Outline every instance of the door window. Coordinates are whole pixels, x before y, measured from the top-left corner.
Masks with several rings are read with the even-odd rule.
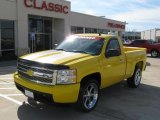
[[[114,56],[118,56],[118,54],[121,55],[121,49],[120,49],[120,45],[119,45],[118,39],[115,38],[115,39],[110,39],[108,44],[106,48],[106,51],[105,52],[106,52],[106,54],[109,53],[110,50],[111,52],[117,52],[117,54],[115,53],[112,54],[112,57],[114,57]],[[115,55],[114,55],[115,54]]]

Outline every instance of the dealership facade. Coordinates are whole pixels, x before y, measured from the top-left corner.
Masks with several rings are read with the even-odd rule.
[[[31,52],[34,52],[44,50],[52,49],[53,45],[61,42],[64,38],[66,36],[77,33],[99,33],[116,32],[120,37],[125,29],[125,22],[118,21],[104,18],[96,16],[88,15],[80,13],[72,12],[71,9],[71,3],[67,1],[59,0],[1,0],[0,3],[0,57],[2,58],[8,56],[10,57],[15,55],[18,56]]]

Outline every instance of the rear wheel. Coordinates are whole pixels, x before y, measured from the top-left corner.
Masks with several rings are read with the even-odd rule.
[[[159,56],[159,52],[156,50],[152,50],[151,52],[151,56],[154,57],[158,57]]]
[[[93,79],[91,80],[86,80],[86,83],[82,84],[81,87],[79,95],[78,104],[77,102],[78,107],[81,111],[88,112],[92,110],[96,107],[99,97],[99,85],[97,81]]]
[[[134,73],[131,78],[128,78],[127,81],[128,86],[133,88],[137,88],[140,84],[142,76],[142,70],[138,67],[136,67]]]

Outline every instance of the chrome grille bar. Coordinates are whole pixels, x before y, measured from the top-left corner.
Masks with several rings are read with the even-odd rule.
[[[27,65],[27,64],[22,62],[18,62],[18,66],[17,66],[19,77],[21,77],[25,79],[26,80],[27,80],[40,84],[51,85],[55,85],[55,81],[53,81],[53,77],[54,79],[53,75],[56,75],[53,70],[42,67],[43,68],[34,66]],[[31,73],[34,75],[30,75],[27,73],[29,70],[33,72]]]

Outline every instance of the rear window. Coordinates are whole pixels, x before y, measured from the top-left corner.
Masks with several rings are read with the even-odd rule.
[[[131,43],[133,44],[144,44],[148,41],[144,40],[136,40]]]

